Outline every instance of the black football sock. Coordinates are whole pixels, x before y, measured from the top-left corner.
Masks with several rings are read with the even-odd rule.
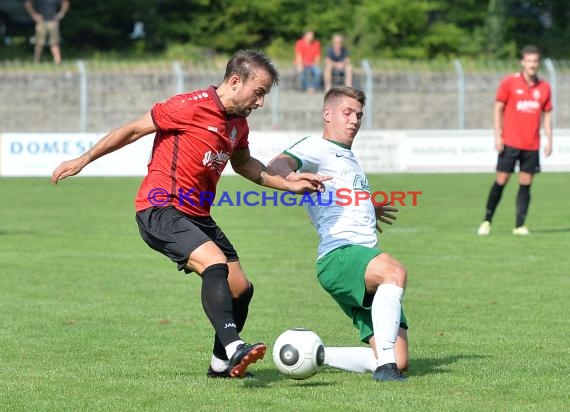
[[[217,334],[216,334],[214,338],[213,354],[219,359],[224,360],[229,360],[227,356],[226,351],[224,346],[220,341]]]
[[[225,346],[239,339],[236,325],[233,314],[231,295],[227,278],[228,276],[228,266],[225,264],[215,264],[208,267],[202,272],[202,283],[201,294],[202,306],[216,333],[222,345]]]
[[[530,185],[522,185],[521,183],[518,193],[517,198],[516,221],[516,227],[520,227],[524,225],[526,218],[530,201],[531,196],[530,195]]]
[[[490,191],[487,204],[486,209],[485,221],[491,222],[496,208],[498,204],[501,199],[504,187],[504,185],[500,185],[495,181]]]
[[[249,305],[253,296],[254,290],[253,284],[250,283],[250,285],[246,292],[237,298],[233,299],[232,300],[233,313],[238,333],[242,331],[247,318]],[[225,348],[216,334],[214,342],[213,354],[218,358],[223,360],[227,360]]]
[[[242,331],[246,321],[248,314],[248,308],[253,296],[254,290],[253,284],[250,283],[248,288],[245,293],[238,297],[239,298],[232,299],[232,304],[234,317],[236,324],[238,333]]]

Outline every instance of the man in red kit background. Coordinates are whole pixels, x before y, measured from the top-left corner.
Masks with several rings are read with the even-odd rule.
[[[309,31],[304,32],[303,37],[296,42],[295,47],[295,66],[298,74],[300,75],[301,89],[310,93],[312,93],[321,88],[321,81],[322,73],[320,68],[321,50],[321,46],[319,40],[315,39],[314,31],[307,30]]]
[[[495,146],[499,154],[496,171],[496,178],[489,194],[484,221],[479,227],[478,235],[489,235],[491,231],[491,224],[494,213],[502,195],[503,190],[514,170],[516,162],[519,161],[519,189],[517,199],[515,227],[512,234],[519,235],[529,235],[529,230],[525,225],[530,199],[530,190],[534,174],[540,172],[539,154],[540,144],[540,126],[542,113],[544,113],[544,128],[547,140],[543,150],[546,157],[552,153],[552,110],[550,85],[537,76],[541,58],[540,51],[536,46],[529,45],[522,48],[522,72],[510,75],[503,79],[497,91],[494,113]]]
[[[179,270],[198,273],[202,278],[201,297],[203,308],[215,331],[213,352],[207,377],[244,377],[248,366],[263,357],[267,349],[264,343],[246,344],[239,336],[247,317],[249,304],[253,295],[253,286],[242,270],[237,253],[228,239],[210,215],[210,207],[220,175],[229,160],[237,173],[256,183],[267,187],[299,193],[323,189],[322,182],[328,178],[308,173],[282,178],[250,155],[248,144],[249,129],[246,117],[254,110],[263,106],[265,96],[278,81],[278,74],[272,62],[260,52],[246,50],[236,52],[228,62],[223,81],[220,86],[178,95],[156,105],[139,119],[121,126],[104,137],[82,156],[62,163],[53,172],[52,181],[55,185],[59,180],[78,174],[87,164],[148,134],[155,133],[151,159],[148,165],[148,173],[141,185],[135,200],[136,218],[141,236],[150,247],[160,252],[175,262]]]

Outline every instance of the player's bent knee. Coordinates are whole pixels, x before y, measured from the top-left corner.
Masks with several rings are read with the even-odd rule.
[[[387,253],[383,253],[371,261],[368,266],[365,273],[365,279],[367,290],[372,293],[376,291],[377,287],[381,284],[394,284],[400,287],[404,288],[407,280],[407,270],[401,263]]]
[[[387,268],[385,272],[383,277],[384,279],[383,283],[395,284],[396,285],[403,288],[405,287],[407,280],[407,271],[404,265],[392,258],[391,264]]]
[[[495,179],[496,183],[502,186],[506,185],[508,182],[510,178],[510,174],[505,172],[498,172]]]
[[[519,178],[519,184],[524,185],[530,185],[532,184],[533,176],[532,174],[526,173],[520,173]]]
[[[227,258],[219,248],[212,241],[208,241],[191,252],[186,265],[189,269],[201,274],[204,269],[215,264],[227,264]]]
[[[392,274],[394,283],[400,287],[404,288],[406,284],[407,280],[407,271],[405,267],[401,264],[398,263],[394,269]]]
[[[402,287],[406,287],[406,283],[408,282],[408,271],[405,266],[401,265],[400,264],[400,268],[398,272],[398,279],[400,282],[399,286]]]
[[[235,261],[233,262],[228,262],[229,272],[228,281],[232,298],[237,298],[241,297],[249,291],[252,286],[251,282],[248,280],[239,263],[239,261]]]

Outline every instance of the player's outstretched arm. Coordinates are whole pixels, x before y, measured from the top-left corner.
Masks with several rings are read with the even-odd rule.
[[[379,223],[380,222],[390,225],[397,219],[396,215],[392,214],[398,212],[398,208],[387,205],[382,206],[375,206],[375,212],[377,221],[376,224],[376,228],[381,234],[383,231]]]
[[[144,116],[137,120],[122,126],[109,133],[100,140],[89,150],[77,158],[69,160],[63,162],[53,171],[51,179],[53,184],[57,184],[59,180],[78,174],[85,166],[100,157],[117,150],[124,146],[134,142],[143,136],[157,131],[149,111]]]
[[[313,180],[316,175],[319,179],[313,183],[319,183],[319,191],[324,191],[324,185],[320,183],[333,178],[329,176],[324,176],[312,173],[304,172],[297,173],[298,168],[297,161],[292,157],[282,153],[277,156],[268,163],[269,168],[290,181]]]
[[[331,178],[327,176],[322,176],[311,173],[293,174],[294,176],[289,176],[293,170],[289,170],[288,174],[284,170],[275,169],[273,166],[267,167],[258,160],[251,156],[248,148],[244,149],[236,150],[230,159],[233,168],[236,172],[249,180],[254,182],[260,185],[280,190],[291,191],[297,193],[312,192],[324,190],[323,182]]]

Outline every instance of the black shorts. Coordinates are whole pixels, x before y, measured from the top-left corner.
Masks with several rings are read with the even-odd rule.
[[[178,270],[183,270],[187,273],[192,272],[185,268],[190,254],[207,241],[212,241],[219,247],[226,257],[228,262],[239,260],[236,250],[220,228],[211,217],[199,217],[186,215],[172,206],[164,207],[150,207],[136,213],[136,218],[141,236],[150,247],[168,257],[177,264]]]
[[[520,171],[532,174],[538,173],[540,172],[539,151],[531,151],[519,149],[508,146],[504,146],[503,152],[499,154],[497,164],[496,171],[502,172],[513,173],[515,169],[516,162],[519,161],[519,167]]]

